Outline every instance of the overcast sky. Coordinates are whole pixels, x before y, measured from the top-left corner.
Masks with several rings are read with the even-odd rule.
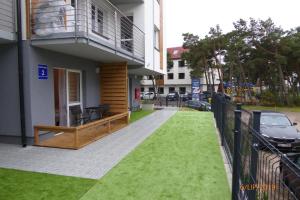
[[[188,32],[199,35],[201,37],[205,36],[208,32],[210,27],[219,24],[225,33],[233,29],[232,22],[236,21],[241,18],[248,20],[250,17],[264,19],[271,17],[275,24],[280,26],[285,29],[288,29],[300,26],[300,0],[220,0],[164,0],[165,18],[165,35],[167,48],[168,47],[182,46],[183,40],[182,33]]]

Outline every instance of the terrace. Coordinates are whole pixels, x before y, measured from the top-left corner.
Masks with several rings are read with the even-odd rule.
[[[79,149],[99,139],[124,127],[129,123],[128,104],[127,74],[128,72],[126,63],[116,63],[114,64],[108,64],[100,66],[100,100],[99,104],[92,107],[86,108],[78,104],[70,106],[68,113],[69,113],[67,126],[56,126],[52,124],[36,124],[34,127],[34,137],[35,145],[39,146],[60,148],[69,149]],[[84,112],[90,108],[99,109],[107,104],[106,113],[100,111],[96,113],[96,118],[93,118],[90,112],[89,117],[84,116]],[[55,114],[60,116],[60,110]]]
[[[33,0],[28,11],[30,18],[29,23],[32,45],[42,48],[86,58],[107,63],[112,62],[121,62],[128,61],[128,64],[135,65],[144,65],[144,32],[138,26],[133,23],[133,18],[122,13],[114,4],[107,0],[66,1],[62,0],[53,0],[47,1],[37,0]]]

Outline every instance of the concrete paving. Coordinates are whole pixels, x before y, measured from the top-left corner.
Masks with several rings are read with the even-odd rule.
[[[16,169],[28,171],[41,172],[61,175],[95,179],[99,179],[103,176],[148,137],[158,128],[178,111],[175,109],[164,109],[155,112],[148,116],[140,120],[135,122],[124,128],[79,150],[71,150],[37,147],[31,146],[24,148],[16,145],[6,144],[0,144],[0,167]]]
[[[231,190],[232,186],[232,171],[230,163],[226,155],[225,149],[224,148],[221,144],[221,139],[220,134],[216,125],[215,123],[216,132],[218,140],[220,150],[224,164],[226,174],[228,183]]]

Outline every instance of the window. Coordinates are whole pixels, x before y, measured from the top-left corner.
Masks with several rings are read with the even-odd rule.
[[[156,27],[154,27],[154,46],[158,51],[160,47],[160,43],[159,45],[160,41],[160,32],[158,28]]]
[[[152,87],[150,87],[149,90],[149,92],[154,92],[154,88]]]
[[[174,79],[174,77],[173,73],[168,73],[168,79]]]
[[[75,0],[71,0],[71,6],[75,8]]]
[[[152,75],[148,75],[147,78],[147,80],[152,80]]]
[[[93,32],[102,36],[104,36],[104,15],[103,11],[93,4],[91,5],[92,21],[92,30]]]
[[[145,91],[144,87],[141,87],[141,92],[144,92]]]
[[[175,87],[169,87],[169,93],[174,93],[175,91]]]
[[[186,92],[186,88],[184,87],[180,87],[179,90],[180,94],[185,94]]]
[[[73,72],[71,71],[69,72],[68,73],[68,83],[69,101],[70,105],[72,103],[76,103],[81,102],[80,83],[80,76],[81,74],[77,72]]]
[[[185,60],[180,60],[178,63],[179,67],[185,67]]]
[[[185,73],[179,73],[178,76],[179,79],[185,79]]]
[[[167,68],[168,70],[172,68],[173,68],[174,63],[173,60],[169,59],[167,62]]]
[[[160,94],[164,94],[164,88],[163,87],[159,87],[158,90],[159,95]]]

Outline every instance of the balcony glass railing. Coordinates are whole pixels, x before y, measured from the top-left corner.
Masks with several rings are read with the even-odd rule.
[[[126,54],[140,60],[144,60],[144,43],[144,32],[137,27],[133,22],[132,16],[125,16],[120,10],[107,0],[66,0],[36,0],[31,3],[31,26],[32,40],[40,39],[59,39],[68,38],[87,39],[93,41],[117,51],[118,52]]]
[[[2,31],[10,33],[15,33],[15,1],[13,0],[0,0],[0,31]]]

